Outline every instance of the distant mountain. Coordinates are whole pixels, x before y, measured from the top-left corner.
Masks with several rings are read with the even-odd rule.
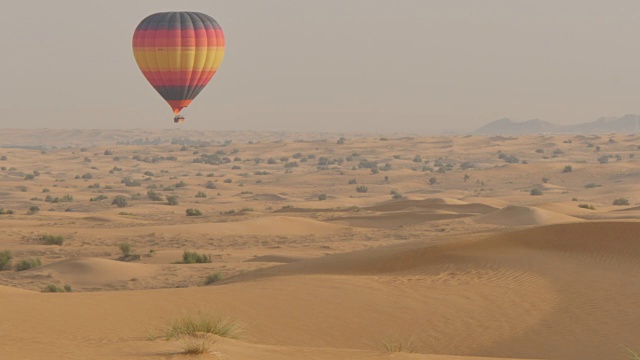
[[[638,132],[638,126],[640,126],[640,115],[629,114],[620,118],[608,117],[604,117],[592,122],[573,125],[558,125],[537,119],[520,122],[515,122],[509,119],[505,118],[494,121],[472,132],[473,135],[519,135],[549,133],[578,133],[582,134],[599,133],[633,133]]]

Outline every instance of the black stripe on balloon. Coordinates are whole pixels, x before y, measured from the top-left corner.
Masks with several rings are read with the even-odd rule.
[[[159,86],[155,87],[158,93],[166,100],[192,100],[204,89],[206,85],[199,86],[192,87],[184,86]],[[187,92],[187,90],[193,90],[191,94],[185,95]]]
[[[169,12],[165,13],[159,13],[151,15],[146,18],[138,25],[137,30],[175,30],[179,29],[186,30],[192,30],[213,29],[220,30],[221,26],[211,17],[205,14],[192,12]],[[187,21],[187,17],[192,20],[197,17],[204,20],[197,23]]]

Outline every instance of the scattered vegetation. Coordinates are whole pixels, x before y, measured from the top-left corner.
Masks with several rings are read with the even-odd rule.
[[[172,206],[176,206],[179,205],[178,198],[178,196],[173,195],[169,196],[166,196],[168,205]]]
[[[319,194],[318,196],[318,200],[321,201],[327,200],[327,195],[325,194]]]
[[[359,193],[366,193],[368,192],[368,188],[366,186],[362,185],[356,188],[356,191]]]
[[[573,171],[573,169],[571,165],[566,165],[568,166],[565,166],[562,172],[565,173],[569,173]]]

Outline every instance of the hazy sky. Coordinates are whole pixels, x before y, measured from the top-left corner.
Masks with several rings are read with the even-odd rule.
[[[5,113],[0,120],[0,128],[16,127],[111,128],[173,128],[171,109],[144,79],[132,57],[131,42],[134,29],[145,16],[158,11],[202,11],[214,17],[223,26],[227,39],[227,55],[216,77],[184,113],[187,118],[186,128],[203,128],[220,130],[371,131],[433,132],[447,130],[469,130],[501,117],[523,120],[537,118],[564,124],[594,120],[598,117],[640,113],[640,1],[486,0],[321,0],[123,0],[103,1],[69,0],[43,1],[1,1],[0,10],[4,16],[0,24],[0,109]]]

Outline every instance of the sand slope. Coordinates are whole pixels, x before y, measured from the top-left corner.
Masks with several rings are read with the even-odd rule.
[[[506,226],[512,227],[517,226],[547,225],[559,223],[575,222],[582,221],[581,219],[548,210],[533,207],[519,206],[512,205],[484,216],[479,217],[475,220],[481,223]]]

